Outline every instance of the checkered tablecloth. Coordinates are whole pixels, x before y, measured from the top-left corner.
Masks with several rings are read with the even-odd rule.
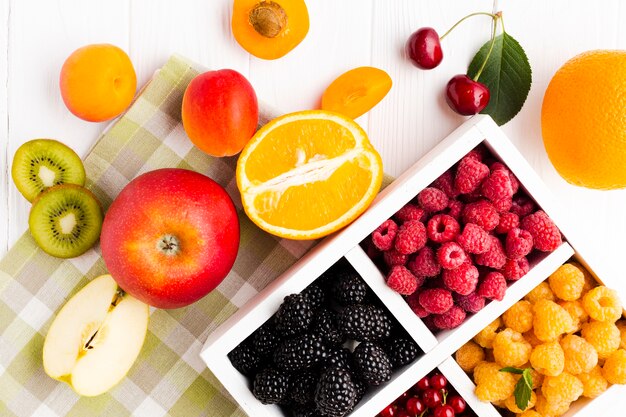
[[[268,283],[282,273],[309,249],[313,243],[281,240],[262,231],[252,224],[242,211],[234,177],[236,158],[212,158],[192,146],[183,129],[180,119],[181,100],[186,86],[202,69],[180,57],[174,56],[158,71],[127,112],[104,133],[85,160],[89,187],[106,208],[125,185],[138,174],[164,167],[177,167],[191,169],[207,175],[225,187],[239,209],[241,228],[241,242],[238,258],[231,273],[215,291],[190,307],[174,310],[153,309],[145,343],[138,359],[125,379],[108,393],[95,398],[79,397],[65,384],[51,379],[44,372],[42,365],[42,345],[53,316],[69,298],[93,278],[107,272],[98,247],[80,257],[69,260],[54,259],[40,250],[27,232],[0,262],[0,416],[120,416],[131,415],[151,417],[168,416],[239,416],[243,414],[201,360],[199,354],[207,335]],[[261,123],[277,115],[265,106],[261,106]]]

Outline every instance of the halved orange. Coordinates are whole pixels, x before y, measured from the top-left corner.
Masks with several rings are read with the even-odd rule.
[[[380,189],[383,175],[382,160],[370,143],[365,132],[352,120],[336,113],[318,110],[291,113],[274,119],[260,129],[246,145],[238,160],[236,177],[244,208],[249,218],[258,226],[269,233],[286,238],[302,240],[319,238],[340,229],[350,223],[366,210]]]

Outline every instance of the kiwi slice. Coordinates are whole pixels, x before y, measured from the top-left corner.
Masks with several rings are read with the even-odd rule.
[[[31,202],[43,191],[52,186],[63,184],[74,184],[83,186],[85,182],[85,169],[79,156],[71,149],[60,142],[50,139],[36,139],[25,143],[18,148],[14,156],[12,167],[12,176],[17,188],[26,199]]]
[[[99,238],[103,220],[103,214],[101,206],[95,196],[88,190],[80,186],[69,184],[64,184],[49,188],[38,196],[33,203],[29,217],[29,226],[30,232],[39,247],[50,255],[61,258],[71,258],[81,255],[93,246]]]

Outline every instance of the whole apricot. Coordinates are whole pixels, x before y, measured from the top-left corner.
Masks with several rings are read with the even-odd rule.
[[[76,116],[87,121],[99,122],[111,119],[122,113],[131,103],[135,94],[137,81],[135,71],[129,57],[122,49],[110,44],[92,44],[77,49],[66,59],[61,70],[60,79],[60,89],[63,100],[68,109]]]

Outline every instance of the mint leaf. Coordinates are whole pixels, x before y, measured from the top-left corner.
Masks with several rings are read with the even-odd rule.
[[[505,372],[522,375],[516,384],[515,388],[514,393],[516,404],[519,409],[523,411],[527,408],[531,397],[532,389],[532,376],[530,372],[531,368],[522,369],[511,367],[506,367],[499,370],[501,372]]]
[[[499,370],[501,372],[506,372],[516,374],[523,374],[524,371],[522,369],[511,367],[506,367]]]
[[[526,53],[517,41],[508,33],[504,32],[496,37],[492,52],[478,81],[486,85],[490,91],[490,102],[481,113],[490,115],[498,125],[503,125],[513,118],[523,107],[530,89],[532,78],[532,71]],[[475,76],[485,59],[490,48],[491,40],[488,40],[480,49],[469,64],[467,75],[471,78]]]

